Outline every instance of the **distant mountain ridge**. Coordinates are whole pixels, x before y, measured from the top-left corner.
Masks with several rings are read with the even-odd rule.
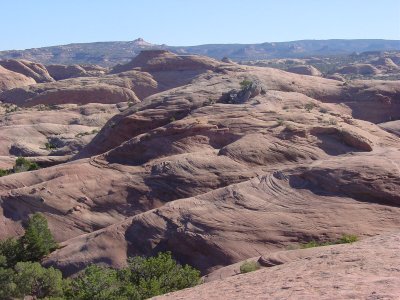
[[[72,44],[22,50],[16,50],[0,51],[0,59],[25,59],[46,64],[97,64],[103,66],[111,66],[121,63],[126,63],[143,50],[154,49],[162,49],[171,51],[180,54],[198,54],[220,59],[224,57],[228,57],[236,61],[243,60],[250,60],[276,58],[298,58],[312,56],[341,55],[350,54],[356,52],[400,50],[400,40],[367,39],[347,40],[343,39],[321,40],[304,40],[284,42],[253,44],[209,44],[194,46],[169,46],[164,44],[160,45],[152,44],[140,38],[132,41],[101,42]]]

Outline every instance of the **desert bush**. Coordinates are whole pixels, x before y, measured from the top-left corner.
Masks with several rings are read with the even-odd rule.
[[[14,297],[19,297],[32,296],[36,298],[55,297],[63,296],[63,280],[61,272],[53,268],[44,268],[37,262],[19,262],[15,265],[13,280],[15,287],[13,294]]]
[[[57,146],[49,141],[50,142],[46,142],[45,145],[46,150],[52,150],[57,149]]]
[[[16,173],[22,172],[35,170],[39,169],[38,163],[32,162],[22,157],[18,157],[12,169],[0,169],[0,177]]]
[[[23,260],[28,261],[39,261],[43,257],[47,255],[51,252],[57,248],[57,244],[54,239],[48,227],[47,219],[42,215],[36,212],[29,220],[24,236],[21,238],[21,242],[23,250]]]
[[[8,268],[13,266],[19,261],[23,259],[23,254],[21,240],[19,239],[12,238],[8,238],[0,242],[0,255],[4,260],[1,265]]]
[[[252,81],[248,80],[244,80],[240,82],[241,89],[246,89],[252,85],[253,83]]]
[[[306,243],[300,245],[300,248],[304,249],[309,248],[324,246],[334,245],[339,244],[352,243],[357,241],[358,239],[359,238],[355,235],[347,234],[343,234],[340,239],[333,241],[329,241],[323,242],[312,240]]]
[[[355,235],[348,234],[344,234],[338,241],[338,243],[342,244],[347,243],[352,243],[358,241],[358,237]]]
[[[18,157],[16,160],[13,170],[14,173],[22,172],[26,171],[30,171],[39,169],[39,167],[37,163],[36,162],[32,162],[29,160],[23,157]]]
[[[146,299],[158,295],[194,286],[200,283],[200,272],[188,265],[182,266],[173,259],[171,253],[160,253],[155,257],[135,257],[129,259],[127,268],[119,270],[103,266],[91,265],[82,271],[77,277],[70,279],[63,279],[60,271],[53,268],[45,268],[40,265],[39,261],[58,246],[52,236],[46,220],[42,215],[37,213],[32,216],[28,221],[24,235],[20,239],[11,238],[0,242],[0,299],[12,299],[30,296],[36,299],[69,299],[73,300],[110,299]]]
[[[5,176],[10,174],[12,172],[10,170],[0,169],[0,177]]]
[[[80,137],[93,134],[96,134],[100,131],[96,129],[91,130],[93,131],[87,132],[82,132],[75,135],[75,137]]]
[[[245,261],[240,267],[240,272],[242,273],[246,273],[254,271],[259,269],[260,267],[260,266],[257,262],[253,261]]]
[[[16,287],[16,285],[14,282],[13,275],[14,277],[14,272],[12,269],[6,268],[0,266],[0,295],[0,299],[11,299],[14,295]],[[0,265],[1,265],[3,259],[5,258],[0,256]]]
[[[77,278],[68,281],[68,284],[65,285],[65,294],[68,299],[79,299],[83,300],[100,299],[115,299],[119,296],[121,296],[121,289],[123,285],[123,282],[119,281],[116,270],[109,268],[95,265],[91,265],[84,270]]]
[[[65,293],[68,299],[76,299],[80,300],[93,299],[144,299],[185,288],[194,286],[200,283],[200,272],[187,265],[183,266],[179,265],[172,257],[170,252],[165,253],[160,253],[155,257],[139,257],[130,258],[128,262],[128,267],[120,270],[93,265],[88,267],[76,278],[71,280]]]
[[[311,112],[312,108],[313,110],[315,106],[315,104],[310,102],[310,103],[305,104],[304,108],[308,111],[306,112]]]

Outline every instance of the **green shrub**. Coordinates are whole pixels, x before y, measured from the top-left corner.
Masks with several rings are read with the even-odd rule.
[[[355,235],[344,234],[338,241],[338,243],[342,244],[345,243],[352,243],[358,241],[358,237]]]
[[[14,292],[14,296],[23,298],[25,296],[31,296],[39,298],[63,296],[63,281],[61,272],[53,268],[44,268],[37,262],[18,262],[14,268],[15,272],[13,280],[16,287]]]
[[[2,265],[4,267],[13,267],[17,262],[22,260],[23,258],[23,254],[21,240],[22,239],[8,238],[0,242],[0,257],[3,257],[5,261]]]
[[[52,150],[57,149],[57,146],[55,145],[50,142],[46,142],[45,145],[46,150]]]
[[[121,270],[115,270],[110,268],[93,265],[88,267],[76,278],[71,280],[65,291],[68,299],[88,300],[91,299],[144,299],[185,288],[194,286],[200,283],[200,272],[187,265],[184,266],[178,265],[169,252],[165,253],[160,253],[155,257],[146,258],[144,257],[135,257],[128,260],[128,267]]]
[[[240,85],[242,89],[246,89],[252,85],[253,83],[252,81],[248,80],[242,80],[244,81],[240,82]]]
[[[39,169],[39,167],[37,163],[36,162],[32,162],[29,160],[23,157],[18,157],[16,160],[13,170],[14,173],[22,172],[26,171],[30,171]]]
[[[0,177],[5,176],[11,174],[11,171],[10,170],[0,169]]]
[[[129,259],[128,264],[129,281],[134,285],[139,287],[140,293],[146,297],[149,297],[197,285],[200,281],[200,272],[187,265],[183,266],[179,265],[172,257],[170,252],[165,253],[159,253],[158,256],[149,258],[141,257],[136,257]]]
[[[24,236],[21,239],[23,250],[23,257],[25,261],[39,261],[43,257],[49,254],[49,253],[57,248],[57,244],[54,239],[48,227],[47,219],[42,215],[36,212],[29,220]]]
[[[121,289],[123,282],[119,281],[116,270],[109,268],[95,265],[91,265],[84,270],[76,279],[70,280],[69,286],[67,287],[65,292],[68,299],[78,299],[82,300],[101,299],[115,299],[119,296],[122,296]]]
[[[306,112],[311,112],[311,111],[315,106],[315,104],[310,102],[310,103],[305,104],[304,108],[308,111]]]
[[[259,269],[260,267],[260,266],[257,262],[253,261],[245,261],[240,267],[240,272],[242,273],[246,273],[254,271]]]
[[[11,299],[14,295],[16,287],[16,285],[14,282],[14,273],[13,269],[9,269],[1,267],[0,268],[0,299]]]
[[[48,227],[47,221],[41,214],[36,213],[29,220],[24,234],[20,239],[10,238],[0,242],[0,299],[24,298],[26,296],[31,296],[35,299],[71,299],[76,300],[107,299],[146,299],[158,295],[194,286],[200,283],[200,272],[187,265],[183,266],[179,264],[172,258],[171,253],[160,253],[155,257],[135,257],[128,260],[128,267],[120,270],[94,265],[90,265],[75,278],[63,279],[60,271],[53,268],[45,268],[40,265],[39,261],[57,247]]]
[[[12,169],[4,170],[6,169],[0,169],[0,177],[16,173],[22,172],[35,170],[39,169],[38,163],[32,162],[22,157],[18,157]]]
[[[312,240],[309,242],[300,245],[300,248],[304,249],[309,248],[324,246],[334,245],[338,244],[351,243],[358,241],[358,237],[355,235],[343,234],[341,238],[335,241],[320,242],[318,241]]]

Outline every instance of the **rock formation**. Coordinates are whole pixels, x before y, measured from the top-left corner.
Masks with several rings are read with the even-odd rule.
[[[0,65],[0,93],[4,91],[12,89],[17,87],[24,86],[36,83],[35,80],[19,73],[14,72],[4,68]]]
[[[55,81],[49,74],[45,67],[41,64],[25,60],[19,60],[9,59],[7,60],[0,60],[0,65],[7,69],[24,75],[32,78],[38,83],[46,82],[50,82]]]
[[[226,266],[263,254],[265,261],[289,247],[312,240],[332,241],[344,234],[355,234],[361,239],[398,230],[400,223],[399,137],[384,126],[387,122],[400,119],[400,85],[398,81],[358,80],[340,81],[314,76],[301,75],[270,68],[224,63],[204,57],[179,55],[157,50],[144,52],[126,65],[117,66],[109,74],[96,77],[79,77],[13,89],[0,94],[8,110],[12,102],[21,105],[20,110],[5,112],[0,124],[0,137],[7,136],[6,142],[1,144],[0,157],[15,155],[34,155],[50,166],[36,171],[13,174],[0,178],[0,223],[3,227],[0,238],[21,234],[23,230],[22,223],[33,212],[42,211],[61,246],[42,263],[59,267],[65,274],[72,275],[92,263],[102,263],[117,267],[124,265],[129,255],[149,255],[168,250],[182,263],[189,263],[202,271],[204,275]],[[62,147],[53,156],[77,155],[54,166],[56,159],[51,161],[48,149],[39,149],[47,140]],[[60,105],[60,111],[40,112],[35,104]],[[87,140],[82,141],[76,136],[89,132]],[[5,157],[0,163],[6,166],[11,162]],[[97,135],[89,130],[101,128]],[[101,113],[103,109],[110,109],[106,115]],[[322,257],[312,257],[319,262]]]
[[[298,66],[289,67],[286,71],[298,74],[314,76],[320,76],[322,75],[320,71],[314,67],[309,65],[300,65]]]

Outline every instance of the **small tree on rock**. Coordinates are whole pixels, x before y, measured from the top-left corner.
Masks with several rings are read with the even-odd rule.
[[[27,261],[38,261],[42,258],[47,255],[52,251],[57,248],[57,244],[54,239],[48,227],[47,219],[42,215],[36,212],[29,220],[25,233],[21,240],[22,243],[24,260]]]

